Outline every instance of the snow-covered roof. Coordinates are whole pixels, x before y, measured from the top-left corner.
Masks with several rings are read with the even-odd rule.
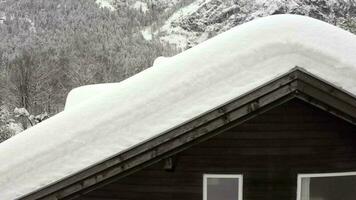
[[[65,105],[65,110],[67,110],[80,104],[81,104],[86,101],[90,101],[90,99],[104,94],[109,91],[110,91],[117,86],[115,85],[121,84],[119,83],[107,83],[103,84],[98,84],[82,86],[74,89],[70,91],[67,97]]]
[[[289,15],[277,15],[256,20],[237,27],[150,68],[118,84],[110,84],[106,91],[81,103],[74,103],[70,108],[0,144],[0,199],[13,199],[22,196],[65,178],[102,161],[181,124],[249,91],[287,72],[296,66],[302,67],[306,70],[342,88],[352,94],[356,95],[356,36],[338,28],[320,21],[306,17]]]
[[[122,83],[106,83],[104,84],[98,84],[82,86],[74,89],[70,92],[67,96],[65,107],[65,110],[69,109],[73,107],[78,106],[77,105],[89,100],[94,97],[102,95],[109,91],[111,91],[119,85]],[[170,59],[170,57],[166,57],[160,56],[155,59],[153,64],[152,67],[156,66],[157,65],[162,65],[162,64]]]

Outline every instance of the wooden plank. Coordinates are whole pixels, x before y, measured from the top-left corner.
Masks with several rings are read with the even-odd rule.
[[[320,89],[308,84],[301,81],[299,81],[298,84],[298,91],[300,91],[297,95],[298,98],[303,100],[324,110],[353,124],[356,124],[356,106],[353,106],[339,99]]]
[[[297,70],[297,74],[298,80],[299,80],[306,84],[311,85],[316,88],[317,88],[322,91],[352,106],[352,107],[356,107],[356,96],[341,88],[327,81],[308,72],[300,68],[298,72]]]
[[[286,139],[280,139],[281,135],[263,139],[266,143],[258,142],[259,146],[251,146],[247,144],[241,148],[239,140],[230,140],[231,135],[240,134],[239,129],[243,126],[238,126],[201,143],[195,145],[178,154],[178,162],[174,172],[166,172],[162,169],[163,161],[142,170],[136,173],[113,182],[84,196],[82,200],[86,200],[85,197],[93,195],[102,195],[106,197],[110,194],[115,194],[118,199],[136,200],[137,199],[176,200],[184,199],[189,200],[201,199],[202,185],[202,174],[207,173],[218,173],[229,174],[240,173],[244,175],[244,197],[250,200],[259,200],[266,195],[275,200],[295,199],[296,182],[298,173],[303,173],[353,171],[356,169],[356,142],[355,135],[356,127],[319,109],[316,109],[308,104],[298,100],[292,100],[300,103],[288,102],[255,118],[243,124],[254,124],[258,121],[265,119],[264,115],[278,117],[275,113],[288,112],[292,120],[287,120],[289,124],[297,124],[301,127],[304,122],[293,117],[294,112],[311,114],[317,116],[314,120],[310,119],[312,132],[306,133],[314,135],[305,139],[305,143],[311,145],[305,149],[306,153],[302,155],[294,155],[294,145],[301,149],[302,140],[298,138],[290,138],[287,145],[283,145]],[[322,118],[326,121],[333,120],[335,125],[328,128],[329,137],[325,139],[319,136],[326,134],[323,129],[312,129],[324,126]],[[260,150],[271,144],[281,145],[279,151],[284,154],[277,155],[272,152]],[[255,137],[255,129],[253,125],[248,125],[249,137],[245,142],[252,141]],[[266,132],[273,132],[273,127],[263,122]],[[255,147],[254,154],[240,155],[246,150],[251,151]],[[285,131],[285,135],[290,136],[297,133],[292,131]],[[344,145],[338,145],[344,141],[349,141]],[[161,191],[160,195],[157,191],[158,187]],[[156,193],[149,193],[152,189]],[[341,136],[339,129],[343,130]],[[231,145],[236,141],[236,145]],[[350,151],[345,154],[345,150]],[[294,109],[296,106],[299,110]]]

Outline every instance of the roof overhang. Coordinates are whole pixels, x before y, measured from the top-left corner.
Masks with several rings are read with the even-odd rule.
[[[169,157],[194,145],[217,135],[230,128],[238,125],[292,99],[300,99],[342,119],[356,125],[356,97],[353,95],[314,75],[299,67],[295,67],[289,72],[255,89],[197,117],[184,124],[174,128],[154,138],[139,144],[104,161],[69,177],[52,184],[21,198],[22,199],[71,199],[93,190],[96,188],[112,182],[137,171],[161,160]]]

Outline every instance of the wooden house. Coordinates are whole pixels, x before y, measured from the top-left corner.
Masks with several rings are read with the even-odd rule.
[[[66,110],[0,145],[0,199],[48,199],[109,200],[356,200],[356,56],[356,36],[320,21],[300,16],[280,15],[260,19],[235,28],[143,72],[121,83],[76,89],[69,95]]]

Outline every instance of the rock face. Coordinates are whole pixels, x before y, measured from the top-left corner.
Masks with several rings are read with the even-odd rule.
[[[319,19],[341,27],[356,34],[356,0],[195,0],[193,3],[176,11],[156,33],[162,41],[173,44],[182,49],[187,49],[211,37],[227,30],[235,26],[260,17],[277,14],[286,14],[284,13],[304,15]]]
[[[154,9],[156,11],[165,12],[169,11],[173,7],[180,3],[184,2],[185,1],[191,2],[194,0],[96,0],[99,1],[104,1],[108,2],[115,7],[119,9],[126,9],[127,7],[132,8],[139,10],[140,10],[145,13],[150,11],[151,13]]]

